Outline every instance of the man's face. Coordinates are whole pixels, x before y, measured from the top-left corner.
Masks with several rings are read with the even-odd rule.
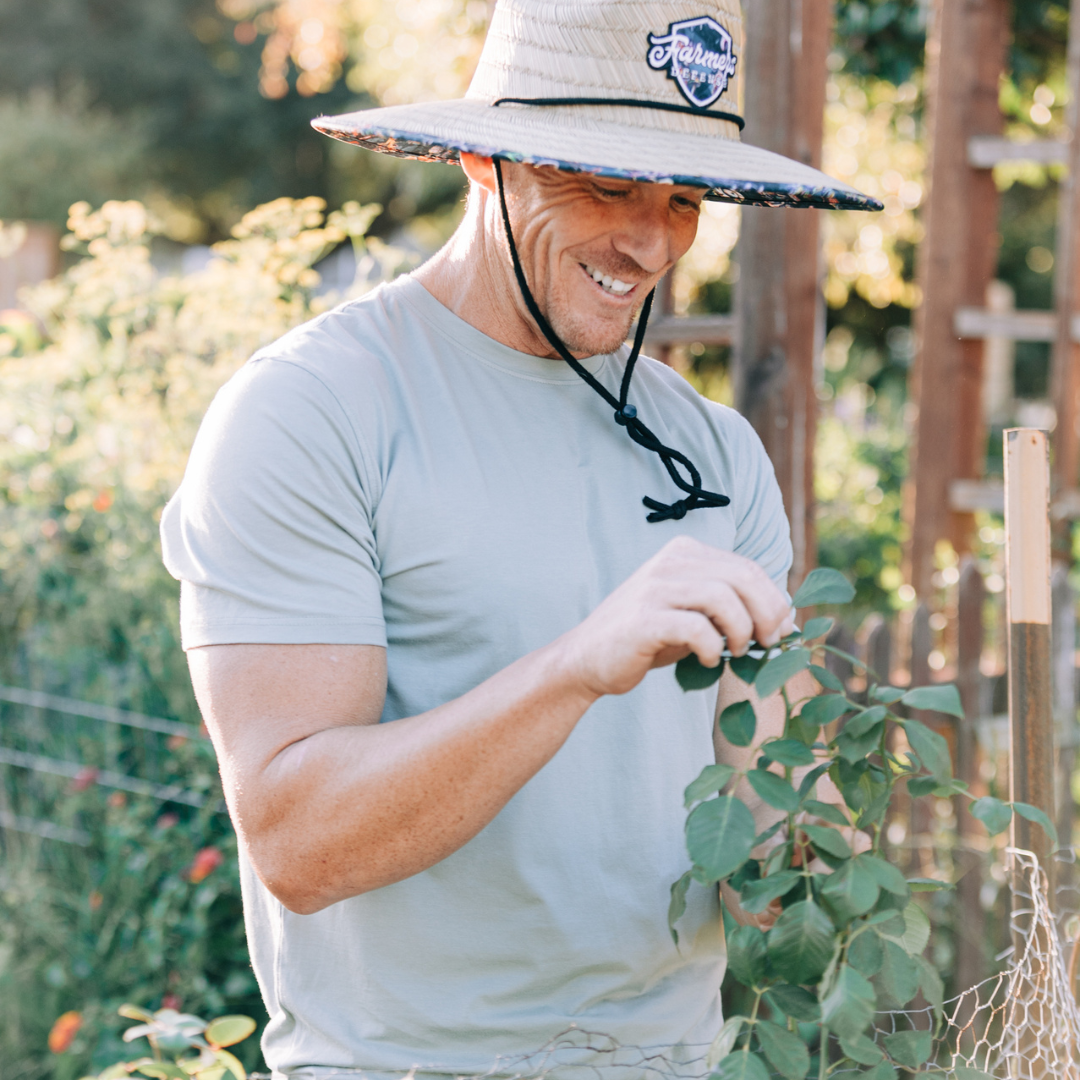
[[[635,315],[654,286],[691,245],[695,237],[704,188],[618,180],[504,162],[503,172],[515,242],[532,294],[554,330],[573,353],[583,356],[614,351],[626,339]]]

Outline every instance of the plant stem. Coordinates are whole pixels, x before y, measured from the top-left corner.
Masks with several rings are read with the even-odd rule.
[[[827,1026],[823,1024],[820,1029],[819,1056],[819,1072],[818,1076],[819,1080],[826,1080],[828,1073],[828,1038],[829,1034]]]

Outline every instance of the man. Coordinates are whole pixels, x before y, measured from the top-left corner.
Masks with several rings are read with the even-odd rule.
[[[809,169],[737,143],[738,8],[701,11],[695,4],[517,1],[500,4],[467,100],[378,110],[317,122],[321,129],[384,151],[459,161],[471,183],[464,221],[447,246],[417,272],[311,322],[259,353],[216,397],[197,439],[184,482],[162,520],[165,561],[182,583],[182,626],[196,693],[219,754],[226,795],[241,841],[245,909],[253,960],[270,1016],[263,1048],[276,1076],[514,1074],[514,1063],[572,1027],[689,1060],[716,1034],[724,951],[717,895],[694,885],[676,949],[665,925],[669,885],[686,869],[681,791],[713,757],[715,695],[682,693],[669,666],[692,651],[706,664],[778,639],[792,627],[785,585],[792,554],[780,494],[760,442],[737,413],[702,399],[673,371],[637,355],[622,344],[656,284],[693,243],[701,201],[709,193],[769,202],[868,205],[859,195]],[[556,1061],[558,1076],[591,1058],[582,1050]]]

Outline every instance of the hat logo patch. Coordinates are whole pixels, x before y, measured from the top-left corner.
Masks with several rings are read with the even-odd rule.
[[[734,75],[737,59],[733,47],[732,35],[711,17],[703,16],[670,24],[666,35],[650,34],[647,61],[653,70],[667,70],[668,77],[674,80],[685,99],[693,106],[704,109],[714,103],[727,89],[730,78]]]

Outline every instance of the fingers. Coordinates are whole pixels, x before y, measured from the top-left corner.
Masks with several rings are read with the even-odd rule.
[[[737,655],[744,653],[750,639],[770,647],[794,629],[790,603],[782,592],[756,563],[743,557],[711,547],[686,537],[681,537],[666,546],[660,554],[661,574],[671,589],[670,602],[705,613],[728,639],[731,651]]]
[[[700,612],[674,609],[663,613],[657,621],[656,630],[657,643],[661,650],[673,648],[689,648],[706,667],[714,667],[719,665],[724,646],[724,639],[709,618]]]

